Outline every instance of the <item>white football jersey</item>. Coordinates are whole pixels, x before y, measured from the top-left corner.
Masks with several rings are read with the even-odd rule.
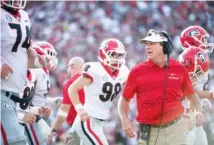
[[[208,84],[209,80],[209,73],[206,73],[200,76],[198,81],[194,87],[199,90],[205,90],[206,86],[204,85]]]
[[[20,98],[24,99],[28,99],[27,100],[22,102],[23,103],[19,103],[15,104],[17,105],[17,110],[21,110],[25,112],[29,112],[29,107],[30,109],[31,102],[34,96],[36,83],[37,83],[36,78],[33,74],[32,76],[32,72],[31,75],[30,75],[26,78],[26,82],[23,90],[21,94],[20,92]]]
[[[19,10],[20,16],[20,21],[17,19],[11,14],[5,10],[1,8],[1,47],[0,45],[1,51],[1,64],[7,63],[13,70],[13,72],[11,75],[8,80],[2,79],[1,82],[1,89],[4,90],[16,93],[21,93],[25,84],[26,80],[27,64],[27,50],[29,46],[30,42],[30,28],[31,26],[29,18],[28,13],[22,10]]]
[[[84,109],[88,112],[90,116],[95,118],[102,119],[106,120],[108,118],[110,109],[113,101],[118,97],[119,97],[122,91],[124,85],[127,79],[129,73],[129,69],[124,65],[119,69],[119,72],[117,77],[113,78],[105,69],[100,62],[89,62],[88,64],[87,62],[83,68],[83,75],[89,77],[93,80],[92,83],[84,88],[85,94],[85,100]]]
[[[46,104],[46,97],[50,88],[50,83],[49,72],[45,70],[42,68],[38,68],[36,69],[30,69],[32,73],[32,75],[36,76],[36,80],[37,82],[36,84],[34,96],[32,100],[32,105],[35,106],[39,107],[47,105]]]

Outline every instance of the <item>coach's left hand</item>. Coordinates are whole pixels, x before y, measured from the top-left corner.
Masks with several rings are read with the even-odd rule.
[[[124,119],[125,118],[121,119],[122,123],[123,129],[128,137],[130,138],[134,138],[135,136],[135,132],[133,126],[131,122],[128,118]]]

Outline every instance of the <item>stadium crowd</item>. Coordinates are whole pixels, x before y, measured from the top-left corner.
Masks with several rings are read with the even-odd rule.
[[[130,68],[139,62],[146,59],[143,45],[139,43],[140,38],[146,35],[147,30],[152,29],[162,29],[168,31],[172,37],[174,47],[172,57],[177,58],[182,51],[179,38],[182,30],[191,25],[199,25],[206,29],[210,36],[209,40],[214,42],[214,3],[212,2],[194,1],[196,2],[188,1],[159,2],[151,1],[153,2],[134,1],[128,2],[116,1],[104,1],[100,2],[90,1],[86,2],[54,1],[43,2],[33,1],[27,3],[27,10],[31,19],[32,25],[32,34],[33,40],[44,40],[49,42],[54,45],[58,52],[59,63],[57,68],[51,75],[51,79],[52,83],[49,95],[53,97],[62,96],[62,86],[66,79],[66,64],[71,57],[76,56],[81,56],[87,61],[96,61],[98,45],[104,39],[113,37],[117,38],[123,42],[127,51],[126,62],[129,67]],[[135,145],[135,140],[128,140],[123,132],[117,112],[117,110],[112,110],[111,116],[106,125],[106,131],[109,143],[112,145]],[[214,141],[214,108],[206,114],[206,120],[204,127],[207,133],[209,144]],[[212,79],[209,85],[209,89],[214,86],[214,53],[209,54],[211,62],[210,74]],[[130,107],[132,112],[131,116],[135,116],[135,106]],[[214,105],[214,101],[211,99],[213,107]]]

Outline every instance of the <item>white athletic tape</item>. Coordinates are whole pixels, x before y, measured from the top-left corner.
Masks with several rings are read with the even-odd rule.
[[[59,109],[57,113],[58,116],[61,116],[66,118],[68,116],[68,112],[66,112],[61,109]]]
[[[76,106],[75,104],[75,109],[78,110],[83,108],[82,104],[77,104]]]

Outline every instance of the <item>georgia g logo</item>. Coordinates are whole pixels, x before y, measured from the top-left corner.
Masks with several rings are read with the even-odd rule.
[[[199,31],[195,30],[191,31],[189,33],[190,36],[195,36],[199,35]]]
[[[201,53],[199,52],[197,55],[197,56],[201,61],[205,62],[206,60],[205,56]]]

